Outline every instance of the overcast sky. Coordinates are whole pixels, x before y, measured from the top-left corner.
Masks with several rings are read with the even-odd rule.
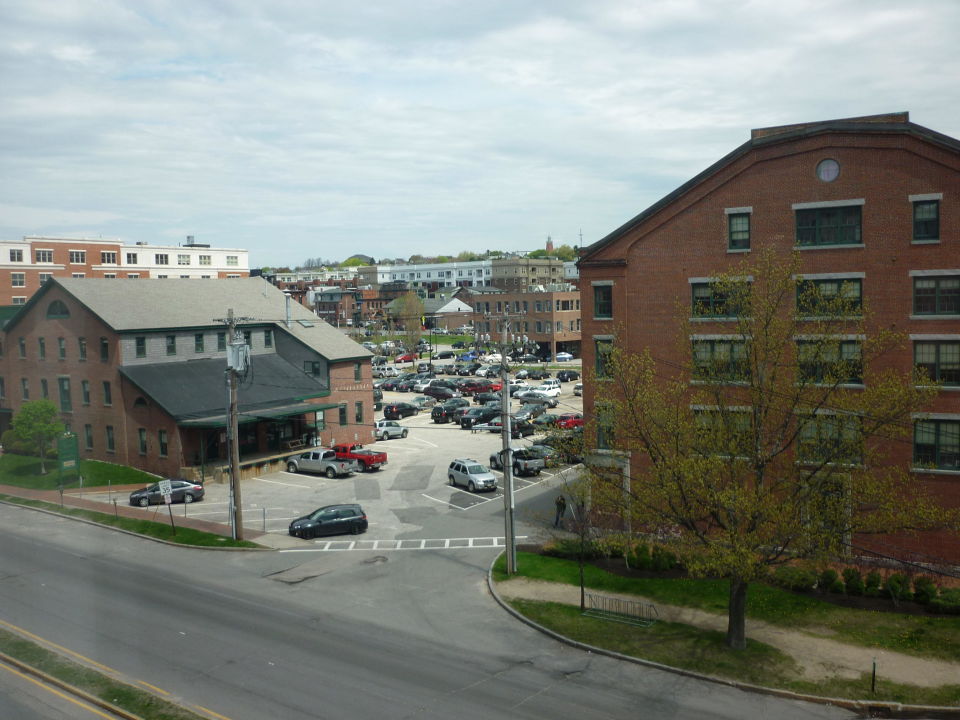
[[[200,243],[249,249],[251,265],[294,265],[314,256],[338,260],[360,252],[377,258],[491,249],[533,250],[551,236],[556,244],[596,241],[749,138],[750,128],[905,110],[915,123],[960,138],[960,0],[764,0],[749,1],[462,0],[216,0],[3,0],[0,11],[0,241],[36,234],[99,237],[173,245],[193,234]]]

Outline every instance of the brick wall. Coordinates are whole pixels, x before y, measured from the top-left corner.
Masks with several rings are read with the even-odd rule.
[[[800,250],[804,273],[863,273],[863,303],[878,325],[909,334],[960,335],[960,321],[955,317],[927,318],[912,316],[913,270],[960,270],[960,155],[907,134],[853,135],[834,133],[760,147],[735,160],[643,220],[614,243],[590,255],[580,268],[583,297],[583,367],[595,367],[593,338],[619,328],[624,345],[632,352],[647,348],[668,366],[687,360],[685,344],[678,338],[680,313],[689,315],[691,302],[690,277],[710,277],[735,268],[744,254],[727,251],[727,208],[751,208],[751,246],[754,250],[770,246],[789,254],[795,244],[795,203],[862,200],[862,246]],[[911,195],[940,193],[940,243],[913,244],[913,225]],[[875,547],[919,549],[960,562],[960,539],[954,534],[927,534],[920,538],[882,538]],[[960,506],[960,473],[916,473],[912,475],[947,506]],[[613,280],[614,321],[594,320],[592,282]],[[928,410],[960,415],[960,389],[942,390]],[[820,182],[815,171],[818,162],[827,156],[838,161],[842,171],[834,182]],[[914,362],[910,343],[885,356],[884,363],[907,371]],[[891,443],[892,462],[909,468],[912,458],[912,440]],[[585,408],[593,408],[596,389],[588,382],[585,388]]]

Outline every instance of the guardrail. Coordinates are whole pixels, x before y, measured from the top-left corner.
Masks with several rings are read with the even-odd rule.
[[[588,616],[644,627],[648,627],[652,625],[659,619],[657,610],[653,604],[635,600],[608,597],[594,593],[585,593],[585,609],[582,614]]]

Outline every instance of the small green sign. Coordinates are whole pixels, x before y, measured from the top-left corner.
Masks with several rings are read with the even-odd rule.
[[[79,472],[79,462],[78,439],[76,434],[70,433],[65,433],[57,438],[57,446],[59,466],[61,474],[70,474],[77,475]]]

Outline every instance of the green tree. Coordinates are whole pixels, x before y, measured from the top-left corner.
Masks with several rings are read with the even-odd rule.
[[[362,259],[357,257],[352,257],[340,263],[341,267],[356,267],[365,266],[366,262]]]
[[[28,443],[35,447],[40,458],[40,474],[46,474],[45,461],[46,450],[51,441],[66,430],[63,424],[59,419],[59,413],[53,402],[47,399],[37,399],[23,404],[12,422],[12,428],[16,437],[23,442]]]
[[[695,575],[728,578],[730,583],[727,643],[733,649],[745,648],[745,610],[748,584],[767,576],[771,568],[798,558],[824,560],[845,554],[852,534],[912,531],[957,525],[957,516],[925,495],[904,469],[886,459],[891,447],[911,439],[911,413],[921,408],[937,390],[914,375],[883,367],[882,356],[904,339],[870,321],[857,284],[798,282],[800,263],[768,252],[710,283],[693,287],[694,303],[681,302],[681,365],[657,358],[649,349],[630,354],[614,342],[600,358],[594,379],[600,396],[595,429],[613,451],[630,451],[627,476],[609,473],[609,455],[587,463],[599,504],[616,504],[629,527],[672,536],[687,568]]]
[[[417,344],[422,336],[423,318],[425,310],[423,301],[415,292],[409,291],[396,301],[394,317],[395,322],[403,325],[406,345],[408,350],[412,350]]]

